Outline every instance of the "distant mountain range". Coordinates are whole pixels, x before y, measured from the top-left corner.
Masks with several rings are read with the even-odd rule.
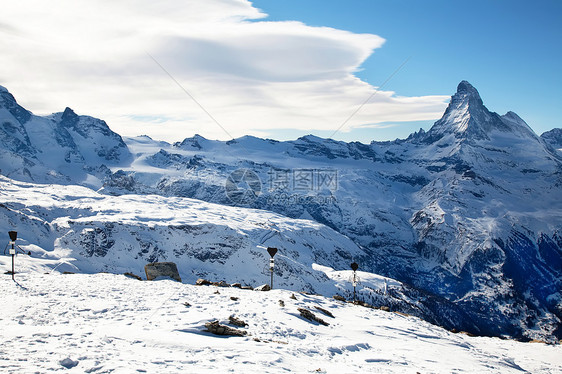
[[[287,258],[299,262],[297,252],[309,250],[308,261],[338,269],[354,259],[362,270],[396,279],[408,289],[409,310],[415,315],[415,300],[419,300],[419,315],[442,325],[481,334],[544,339],[562,339],[562,129],[554,129],[539,136],[513,112],[502,115],[488,111],[474,86],[463,80],[441,119],[427,132],[421,130],[404,139],[389,142],[349,143],[309,136],[285,142],[247,136],[226,142],[209,140],[197,135],[174,144],[156,141],[144,136],[124,139],[110,130],[104,121],[76,114],[70,109],[42,118],[22,108],[5,88],[0,88],[0,130],[2,137],[0,168],[3,175],[14,180],[40,184],[50,183],[86,186],[104,195],[139,196],[154,194],[169,198],[184,197],[232,207],[260,209],[294,219],[312,220],[331,229],[332,240],[347,243],[335,248],[295,231],[286,240],[297,243]],[[117,269],[121,250],[137,253],[138,262],[199,256],[197,252],[209,253],[198,266],[222,275],[212,256],[240,256],[240,252],[209,248],[209,240],[199,242],[192,251],[155,251],[136,240],[129,243],[130,250],[111,245],[101,252],[91,251],[91,240],[74,238],[78,231],[72,226],[59,225],[56,236],[34,236],[55,249],[70,246],[78,253],[82,245],[81,265],[88,260]],[[10,212],[0,216],[0,226],[5,229],[30,217],[33,201],[3,204]],[[75,205],[69,211],[49,209],[43,220],[51,225],[57,217],[78,215]],[[89,209],[91,227],[104,231]],[[288,280],[294,267],[287,267],[281,276]],[[309,290],[322,292],[317,283],[310,281]],[[197,239],[188,235],[183,240],[186,247]],[[165,240],[163,235],[149,235],[150,240]],[[26,187],[6,179],[1,183]],[[139,230],[125,224],[123,230]],[[270,243],[265,235],[262,245]]]

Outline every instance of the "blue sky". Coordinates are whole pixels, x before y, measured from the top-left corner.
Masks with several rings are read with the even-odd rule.
[[[293,0],[257,0],[252,3],[269,14],[268,20],[298,20],[312,26],[327,26],[355,32],[376,34],[386,39],[386,43],[365,62],[357,76],[375,86],[379,86],[407,59],[411,56],[406,65],[383,87],[405,96],[432,95],[452,95],[460,80],[468,80],[478,89],[488,109],[503,114],[510,110],[519,114],[538,134],[562,125],[559,109],[562,103],[562,0],[530,1],[473,0],[468,2],[448,1],[312,0],[303,1]],[[434,121],[421,121],[396,128],[359,130],[339,135],[346,140],[358,137],[388,138],[403,137],[417,126],[428,128]]]
[[[562,95],[559,88],[562,84],[562,2],[557,0],[533,2],[496,0],[461,2],[454,1],[356,0],[189,0],[124,0],[77,2],[73,0],[23,0],[5,3],[0,14],[0,84],[12,92],[20,104],[37,114],[49,114],[70,107],[78,113],[105,119],[111,128],[125,136],[145,135],[172,142],[198,134],[211,139],[225,140],[246,135],[286,140],[309,134],[349,141],[391,140],[405,137],[421,127],[428,129],[442,114],[459,81],[469,80],[479,91],[488,108],[501,114],[511,110],[519,114],[538,134],[562,125],[558,113]],[[385,86],[380,87],[404,62],[408,61]],[[371,100],[356,111],[369,96]]]

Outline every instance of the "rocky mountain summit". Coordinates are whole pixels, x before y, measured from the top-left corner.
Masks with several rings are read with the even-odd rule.
[[[102,181],[110,172],[108,167],[132,162],[132,156],[122,138],[110,129],[104,121],[88,116],[79,116],[70,109],[44,117],[34,115],[19,105],[13,96],[5,88],[0,86],[0,134],[3,146],[0,150],[0,169],[3,175],[20,180],[48,183],[82,184],[99,187]]]

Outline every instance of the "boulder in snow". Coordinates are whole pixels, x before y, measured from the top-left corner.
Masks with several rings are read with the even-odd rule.
[[[195,285],[201,286],[206,285],[210,285],[211,283],[211,282],[205,279],[201,278],[199,278],[195,283]]]
[[[68,369],[70,369],[78,365],[79,361],[75,361],[69,358],[65,358],[59,362],[60,365]]]
[[[268,284],[264,284],[264,285],[259,286],[254,289],[256,291],[270,291],[271,289],[271,288]]]
[[[180,282],[182,281],[177,268],[176,264],[172,262],[156,262],[154,263],[150,263],[145,266],[145,272],[148,280],[153,280],[159,277],[168,277]]]
[[[210,333],[217,335],[243,336],[247,335],[247,331],[237,329],[229,327],[229,326],[222,325],[217,321],[213,321],[205,324],[205,326]]]

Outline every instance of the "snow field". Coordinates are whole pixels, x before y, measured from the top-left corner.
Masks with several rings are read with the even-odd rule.
[[[16,275],[16,284],[9,275],[0,276],[1,320],[0,372],[26,373],[59,370],[80,373],[126,373],[229,372],[252,373],[311,372],[338,373],[376,372],[385,373],[474,373],[561,373],[562,347],[454,334],[416,318],[342,303],[325,297],[295,293],[296,300],[291,298],[293,291],[279,290],[262,292],[237,289],[187,285],[167,280],[148,282],[111,274],[44,274],[32,271]],[[231,314],[248,323],[246,337],[219,337],[203,331],[205,323],[217,319],[226,325]],[[307,308],[331,325],[323,326],[301,318],[296,308]],[[336,318],[324,315],[316,306],[329,310]]]

